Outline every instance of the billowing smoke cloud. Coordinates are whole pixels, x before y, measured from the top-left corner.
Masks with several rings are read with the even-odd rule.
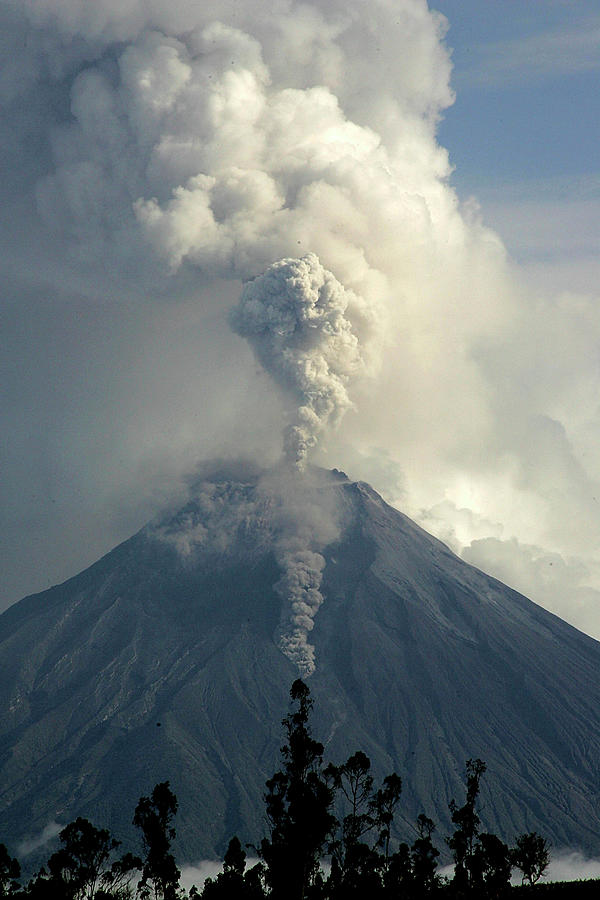
[[[263,480],[262,487],[278,498],[274,551],[283,575],[274,587],[282,600],[280,626],[277,638],[281,650],[298,668],[303,677],[309,677],[316,668],[315,649],[309,639],[317,613],[324,599],[320,589],[325,560],[321,552],[338,538],[341,528],[341,514],[335,503],[335,494],[317,473],[309,471],[295,474],[283,470],[271,474]]]
[[[184,563],[218,566],[254,562],[263,554],[273,553],[283,575],[273,586],[281,601],[280,619],[274,638],[281,650],[297,667],[302,676],[307,677],[314,672],[316,664],[315,649],[309,640],[316,615],[324,599],[320,589],[325,560],[321,552],[339,537],[341,514],[337,507],[332,483],[318,469],[302,472],[284,467],[259,475],[249,470],[240,481],[240,469],[232,481],[222,471],[201,479],[192,486],[189,502],[171,518],[163,519],[148,529],[150,535],[174,546]]]
[[[484,226],[476,203],[461,204],[451,187],[448,154],[436,141],[436,123],[453,100],[444,19],[423,0],[289,0],[265,3],[260,0],[127,0],[9,0],[0,7],[0,85],[5,139],[0,147],[0,263],[3,285],[4,431],[1,496],[5,601],[68,576],[136,529],[199,457],[237,455],[241,448],[268,464],[279,457],[281,423],[288,417],[291,457],[300,463],[311,442],[314,461],[364,478],[467,555],[530,591],[574,622],[600,637],[594,592],[600,591],[600,483],[597,349],[600,339],[597,293],[534,291],[509,266],[500,238]],[[268,369],[281,391],[275,392],[247,346],[227,325],[227,312],[272,264],[305,265],[308,252],[342,285],[338,333],[304,329],[328,367],[314,371],[336,386],[333,396],[299,388],[300,358]],[[286,599],[278,641],[293,635],[295,615],[307,644],[319,599],[322,541],[298,543],[291,528],[278,556]],[[258,342],[277,339],[243,331],[264,365]],[[292,609],[292,585],[299,586],[300,606]]]
[[[279,644],[284,653],[297,665],[300,672],[305,678],[309,676],[315,671],[315,649],[307,639],[314,626],[314,619],[323,601],[323,597],[319,590],[325,561],[323,556],[308,549],[299,538],[280,542],[278,560],[285,573],[275,586],[284,603],[284,612]]]
[[[346,312],[354,297],[321,264],[313,253],[301,259],[285,259],[274,264],[263,274],[245,286],[238,306],[231,316],[232,325],[239,334],[247,337],[261,363],[279,385],[291,394],[297,405],[293,422],[286,427],[284,445],[287,460],[302,470],[310,450],[315,447],[320,432],[329,424],[337,424],[351,404],[347,389],[348,379],[360,369],[362,362],[358,341],[346,316]]]

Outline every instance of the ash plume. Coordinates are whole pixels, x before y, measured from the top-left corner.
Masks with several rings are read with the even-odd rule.
[[[230,320],[235,331],[248,339],[260,363],[295,402],[292,422],[285,428],[284,445],[286,459],[300,470],[304,469],[308,455],[317,443],[319,435],[328,424],[335,425],[352,404],[347,389],[349,377],[360,370],[363,364],[358,340],[345,313],[354,294],[343,287],[333,274],[324,268],[315,254],[311,253],[300,259],[283,259],[273,264],[262,274],[244,287],[238,306],[233,310]]]
[[[180,510],[148,528],[149,537],[169,544],[177,551],[183,565],[229,566],[233,562],[250,564],[265,553],[273,553],[282,575],[272,587],[281,601],[279,621],[273,637],[283,654],[295,664],[303,677],[311,676],[316,666],[315,648],[308,640],[324,598],[320,590],[325,561],[323,550],[339,538],[342,518],[329,478],[313,468],[301,473],[287,466],[265,472],[245,471],[243,476],[221,469],[212,473],[205,471],[202,477],[191,486],[189,503]]]
[[[309,677],[316,669],[315,649],[308,638],[315,625],[315,618],[325,598],[320,591],[325,561],[322,551],[339,538],[341,527],[341,512],[336,503],[336,493],[328,488],[313,468],[300,472],[295,470],[274,472],[263,479],[261,489],[277,499],[276,525],[274,547],[275,557],[283,574],[274,587],[282,602],[279,627],[276,637],[279,648],[297,667],[303,677]]]
[[[246,453],[268,466],[280,456],[280,424],[287,415],[288,474],[302,468],[317,450],[322,464],[340,466],[374,485],[463,553],[586,631],[600,637],[597,611],[600,594],[597,346],[600,340],[596,278],[573,257],[574,286],[552,272],[548,294],[524,284],[476,203],[456,195],[448,153],[437,141],[438,122],[453,100],[450,51],[443,41],[449,23],[424,0],[293,0],[271,4],[255,0],[127,0],[12,0],[0,5],[0,96],[5,114],[0,249],[5,315],[5,452],[0,503],[4,541],[0,605],[66,578],[140,526],[200,458]],[[239,329],[280,389],[274,391],[226,320],[228,311],[267,268],[311,250],[340,283],[348,303],[329,335],[332,320],[304,324],[294,335],[326,342],[303,357],[279,335]],[[519,188],[517,205],[526,212],[532,248],[546,233],[547,213],[537,228]],[[268,356],[269,340],[286,353],[276,364]],[[576,193],[562,209],[567,217],[580,209]],[[285,600],[286,634],[292,634],[290,596]],[[546,564],[560,556],[549,590]],[[305,591],[320,590],[314,565]],[[589,184],[580,186],[588,210]]]
[[[323,601],[320,589],[325,560],[321,554],[311,551],[298,542],[297,549],[293,549],[294,541],[290,541],[291,546],[280,554],[278,562],[285,572],[274,587],[284,602],[284,613],[278,643],[283,653],[296,664],[303,677],[309,677],[315,670],[315,648],[307,639],[314,626],[314,619]]]
[[[245,285],[239,303],[229,318],[235,331],[248,339],[259,361],[294,404],[291,421],[284,430],[284,450],[286,462],[299,473],[304,473],[309,455],[326,426],[335,426],[352,404],[348,392],[348,381],[363,365],[359,342],[345,313],[354,296],[320,262],[313,252],[300,259],[288,258],[274,263],[264,273]],[[278,643],[283,653],[294,662],[304,677],[310,676],[315,670],[315,649],[308,639],[323,598],[320,589],[325,559],[314,547],[315,519],[319,509],[314,505],[294,517],[293,528],[285,528],[275,543],[276,557],[283,574],[275,586],[283,605]],[[298,493],[305,494],[308,485],[300,483]]]

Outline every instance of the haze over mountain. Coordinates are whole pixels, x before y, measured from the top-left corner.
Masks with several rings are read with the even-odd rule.
[[[215,855],[235,831],[243,841],[259,840],[264,828],[261,798],[265,780],[276,768],[289,686],[300,671],[307,678],[315,699],[314,733],[326,743],[326,757],[338,763],[359,748],[369,755],[379,776],[396,769],[404,783],[399,827],[408,837],[421,810],[438,822],[439,844],[449,829],[447,801],[460,795],[464,760],[479,756],[489,765],[481,796],[483,825],[512,840],[517,832],[537,829],[556,845],[600,852],[598,772],[600,753],[600,644],[466,563],[385,502],[365,483],[351,481],[340,472],[286,466],[263,472],[231,466],[203,473],[191,488],[188,503],[161,516],[82,573],[59,586],[21,601],[0,616],[0,839],[13,846],[49,825],[83,815],[130,841],[132,811],[138,796],[168,777],[179,799],[178,852],[182,861]]]

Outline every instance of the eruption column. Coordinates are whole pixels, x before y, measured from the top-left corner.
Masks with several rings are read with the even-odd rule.
[[[239,303],[231,315],[231,324],[235,331],[249,340],[259,361],[294,403],[284,435],[284,451],[287,462],[299,473],[304,472],[308,456],[325,427],[335,426],[351,404],[347,389],[348,380],[362,365],[359,343],[346,314],[349,303],[356,298],[322,265],[314,253],[304,257],[283,259],[273,264],[262,274],[244,287]],[[278,642],[281,649],[298,667],[303,676],[309,676],[315,669],[314,648],[307,640],[314,625],[314,618],[323,600],[320,589],[325,559],[312,547],[313,542],[303,528],[279,541],[276,553],[282,576],[275,587],[284,602]]]
[[[347,381],[362,365],[358,340],[346,315],[348,305],[354,296],[322,265],[315,254],[311,253],[304,257],[283,259],[271,265],[262,275],[245,285],[238,305],[231,314],[231,323],[234,331],[248,339],[260,363],[294,402],[290,423],[284,431],[284,448],[286,459],[301,472],[305,467],[308,455],[317,443],[320,433],[329,425],[335,426],[348,408],[352,406],[347,390]]]
[[[311,676],[315,668],[315,647],[308,642],[308,636],[314,625],[314,618],[323,601],[320,588],[325,560],[323,556],[302,546],[298,542],[295,550],[291,545],[278,555],[278,562],[284,574],[274,587],[284,602],[284,607],[279,637],[279,645],[283,653],[296,664],[303,677]]]

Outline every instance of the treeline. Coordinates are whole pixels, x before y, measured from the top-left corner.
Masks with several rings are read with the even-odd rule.
[[[512,848],[495,835],[481,831],[476,802],[486,765],[478,758],[466,762],[464,802],[449,804],[454,831],[445,840],[455,862],[452,879],[440,877],[437,864],[440,853],[433,841],[435,825],[424,813],[417,817],[415,842],[393,847],[392,832],[395,812],[401,796],[401,778],[393,772],[375,787],[368,757],[359,750],[342,765],[323,764],[323,745],[312,737],[310,722],[312,702],[307,684],[298,679],[291,687],[292,710],[283,721],[286,741],[281,750],[281,768],[266,782],[265,803],[267,833],[258,846],[247,847],[259,862],[247,869],[247,853],[236,836],[230,840],[221,874],[186,893],[180,886],[180,874],[172,850],[177,800],[166,781],[156,785],[150,796],[139,798],[132,822],[140,831],[142,855],[120,854],[120,845],[106,829],[99,829],[80,817],[60,831],[61,846],[27,884],[20,883],[20,865],[0,843],[0,896],[38,900],[174,900],[264,900],[417,900],[444,895],[450,898],[501,898],[509,892],[512,871],[518,869],[522,882],[533,886],[547,868],[550,853],[546,840],[535,833],[520,834]]]

